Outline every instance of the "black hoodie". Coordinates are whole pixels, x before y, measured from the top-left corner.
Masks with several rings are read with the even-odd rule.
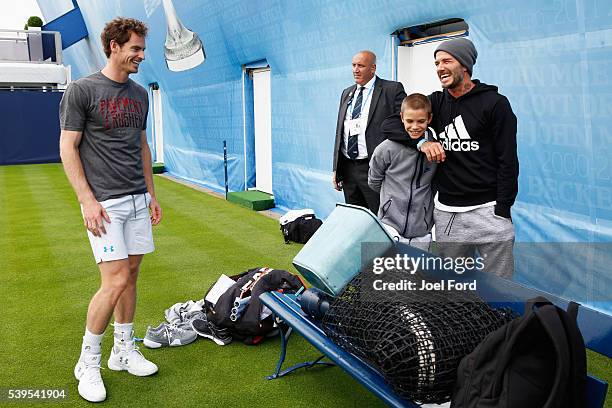
[[[446,160],[438,169],[436,180],[440,203],[451,206],[473,206],[496,200],[495,214],[508,218],[518,191],[518,177],[519,167],[516,143],[517,121],[507,98],[497,92],[497,87],[489,85],[473,80],[475,87],[460,98],[455,98],[445,90],[435,92],[428,97],[432,103],[433,117],[431,127],[436,131],[437,137],[446,152]],[[395,115],[384,122],[381,128],[385,137],[395,139],[398,132],[406,133],[399,117]],[[414,147],[419,140],[409,140],[408,143]]]

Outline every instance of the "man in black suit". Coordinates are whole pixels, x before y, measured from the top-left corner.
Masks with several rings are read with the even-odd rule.
[[[375,76],[376,68],[376,55],[370,51],[360,51],[352,58],[352,68],[355,84],[345,89],[342,93],[337,124],[335,141],[332,182],[335,189],[344,193],[346,203],[369,208],[374,214],[378,214],[379,200],[379,194],[368,187],[368,180],[369,160],[374,150],[384,139],[379,127],[387,116],[400,111],[401,103],[406,95],[402,83],[385,80]]]

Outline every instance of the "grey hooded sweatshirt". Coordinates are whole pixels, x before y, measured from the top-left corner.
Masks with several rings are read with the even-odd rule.
[[[433,209],[434,205],[432,183],[437,164],[428,162],[425,155],[407,144],[409,137],[407,132],[400,133],[394,128],[392,132],[386,132],[386,125],[393,126],[397,123],[386,119],[380,128],[389,138],[381,143],[375,150],[371,158],[369,166],[368,183],[371,188],[380,193],[380,206],[378,212],[379,219],[384,223],[396,229],[403,237],[408,239],[425,235],[429,233],[433,225]],[[430,127],[426,132],[428,140],[434,140],[433,131]]]

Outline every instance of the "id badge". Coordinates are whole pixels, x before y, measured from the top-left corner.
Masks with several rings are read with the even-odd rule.
[[[349,134],[352,135],[357,135],[361,133],[362,129],[362,120],[360,119],[352,119],[351,121],[350,119],[348,123],[349,127]]]

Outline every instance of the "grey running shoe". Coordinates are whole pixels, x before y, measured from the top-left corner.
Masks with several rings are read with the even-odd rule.
[[[158,327],[154,328],[148,327],[146,335],[143,341],[144,345],[149,348],[158,348],[168,346],[181,346],[189,344],[193,342],[197,339],[197,334],[189,324],[175,324],[161,323]]]
[[[186,312],[183,316],[183,323],[181,323],[188,326],[191,328],[190,324],[193,320],[200,319],[206,320],[206,313],[202,310],[196,310],[194,311]]]
[[[191,325],[195,332],[199,335],[206,338],[213,340],[216,344],[221,346],[226,345],[232,342],[232,336],[227,328],[220,328],[210,322],[205,318],[198,318],[191,321]]]
[[[167,321],[172,324],[177,324],[181,323],[188,322],[194,318],[204,313],[203,311],[204,301],[202,300],[195,302],[192,299],[184,303],[177,303],[173,305],[164,312],[165,317]]]
[[[181,303],[176,303],[169,308],[165,310],[164,314],[166,319],[168,323],[175,324],[179,323],[183,321],[182,315],[188,311],[192,307],[196,304],[193,300],[188,300],[187,302]]]

